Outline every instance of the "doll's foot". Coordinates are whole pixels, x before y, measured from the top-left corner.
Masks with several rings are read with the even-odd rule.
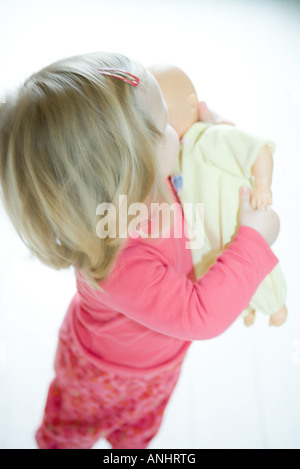
[[[255,321],[255,310],[252,310],[244,319],[244,323],[246,327],[249,327],[253,325]]]
[[[269,326],[272,326],[279,327],[285,323],[287,318],[288,312],[286,307],[285,304],[282,308],[270,317]]]

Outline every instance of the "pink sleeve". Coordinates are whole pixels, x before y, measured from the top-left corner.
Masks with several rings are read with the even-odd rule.
[[[200,340],[213,338],[224,332],[237,318],[243,309],[247,307],[254,293],[265,276],[274,268],[278,261],[267,243],[261,235],[253,229],[241,225],[234,239],[209,270],[198,282],[193,282],[183,274],[177,272],[172,266],[164,264],[153,252],[145,252],[145,247],[138,245],[131,248],[130,252],[116,273],[112,275],[105,288],[110,307],[139,323],[157,332],[183,340]]]

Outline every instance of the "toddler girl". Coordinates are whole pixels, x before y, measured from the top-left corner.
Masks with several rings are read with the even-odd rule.
[[[60,330],[55,362],[55,377],[50,385],[43,420],[36,434],[37,447],[48,449],[91,448],[99,438],[105,437],[113,448],[146,448],[158,430],[166,407],[179,377],[181,366],[191,341],[213,338],[225,331],[238,317],[263,279],[278,262],[268,245],[273,243],[279,232],[278,216],[271,209],[265,212],[251,209],[249,191],[241,192],[240,226],[236,236],[205,275],[196,282],[185,230],[181,230],[182,236],[177,236],[179,226],[184,227],[183,213],[169,177],[177,160],[179,147],[177,134],[167,123],[167,110],[156,79],[142,65],[121,55],[97,53],[59,61],[32,75],[16,93],[0,109],[0,177],[3,202],[19,235],[33,253],[44,263],[57,269],[73,266],[77,281],[77,291],[72,300]],[[133,214],[129,209],[125,222],[122,216],[124,195],[128,207],[133,208],[136,203],[152,208],[153,202],[174,205],[173,216],[167,223],[168,236],[152,236],[152,224],[148,237],[142,229],[149,230],[150,218],[141,216],[139,226],[132,226]],[[98,207],[109,203],[116,209],[100,220],[106,222],[99,231],[97,214],[104,215]],[[158,223],[156,211],[151,220]]]

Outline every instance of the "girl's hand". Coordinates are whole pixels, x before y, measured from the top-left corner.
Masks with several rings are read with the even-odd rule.
[[[250,188],[245,187],[240,188],[240,203],[239,224],[241,225],[248,226],[256,230],[262,235],[269,245],[272,245],[276,240],[279,233],[280,225],[279,217],[272,209],[264,210],[253,209],[250,202],[251,194]]]
[[[209,109],[206,103],[207,102],[202,101],[198,103],[199,121],[212,124],[225,124],[234,126],[235,124],[232,122],[219,116],[217,113]]]

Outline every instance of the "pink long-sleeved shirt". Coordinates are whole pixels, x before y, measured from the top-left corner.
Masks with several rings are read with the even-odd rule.
[[[274,268],[278,261],[263,237],[253,229],[241,225],[232,243],[218,258],[207,274],[196,282],[194,275],[190,249],[186,249],[186,244],[189,240],[183,230],[183,237],[174,237],[176,225],[184,222],[183,213],[178,199],[170,181],[168,180],[176,202],[175,221],[170,238],[156,239],[154,243],[140,237],[136,239],[127,238],[125,248],[119,253],[112,274],[100,284],[106,293],[98,292],[90,288],[82,281],[81,274],[77,273],[77,291],[71,303],[60,333],[75,341],[82,354],[102,369],[117,373],[142,375],[146,373],[157,373],[182,361],[192,341],[214,338],[225,331],[236,319],[249,302],[264,277]]]

